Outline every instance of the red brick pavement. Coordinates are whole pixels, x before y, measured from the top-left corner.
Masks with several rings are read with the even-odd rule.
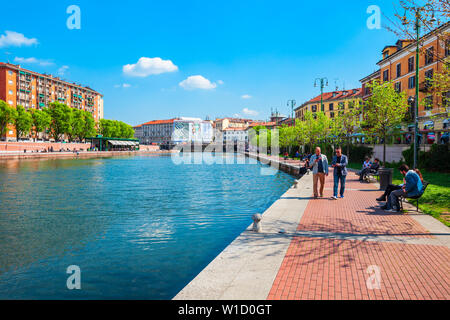
[[[410,217],[404,214],[394,214],[385,212],[379,208],[379,203],[374,200],[382,194],[374,184],[361,183],[357,180],[357,176],[350,172],[346,185],[347,190],[344,199],[334,200],[330,199],[333,194],[333,179],[330,175],[326,180],[324,198],[315,200],[309,202],[304,215],[299,225],[298,230],[333,232],[363,234],[372,234],[399,235],[419,237],[433,237],[420,224]]]
[[[352,300],[385,299],[389,300],[406,299],[450,299],[450,249],[443,246],[409,244],[374,241],[344,240],[320,238],[296,237],[292,242],[283,261],[268,297],[271,300],[283,299],[292,300]],[[310,200],[299,225],[298,231],[319,231],[360,234],[399,235],[411,237],[432,237],[423,227],[409,216],[402,214],[389,214],[374,208],[377,204],[375,200],[380,194],[372,184],[360,184],[351,172],[349,179],[345,199],[333,200],[324,199]],[[369,266],[378,266],[381,278],[379,288],[369,289],[367,283]],[[327,179],[325,196],[329,198],[332,194],[332,176]]]

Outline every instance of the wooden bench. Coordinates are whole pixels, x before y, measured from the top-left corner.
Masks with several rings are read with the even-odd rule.
[[[377,181],[379,181],[379,175],[378,171],[376,172],[370,172],[363,177],[363,181],[364,180],[369,183],[370,183],[371,179],[372,178],[373,178]]]
[[[412,197],[402,197],[399,199],[400,209],[401,210],[403,210],[403,202],[407,201],[408,199],[415,200],[416,200],[416,205],[417,213],[419,210],[419,199],[422,197],[426,190],[429,184],[429,182],[425,181],[423,183],[423,191],[421,195]]]

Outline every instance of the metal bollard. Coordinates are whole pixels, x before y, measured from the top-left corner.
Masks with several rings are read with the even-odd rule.
[[[253,222],[254,220],[253,227],[253,231],[258,233],[262,232],[262,224],[261,219],[262,221],[262,215],[260,214],[255,214],[252,216]]]

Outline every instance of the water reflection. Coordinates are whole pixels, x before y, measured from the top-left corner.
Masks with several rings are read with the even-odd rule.
[[[292,184],[293,178],[279,172],[271,176],[262,176],[260,164],[234,165],[174,165],[170,157],[134,157],[128,158],[29,161],[10,161],[0,163],[0,298],[17,298],[34,299],[38,298],[87,299],[95,298],[110,299],[122,298],[137,299],[167,299],[172,297],[202,269],[251,222],[251,215],[265,210]],[[65,269],[72,264],[79,265],[82,271],[82,291],[67,291]]]

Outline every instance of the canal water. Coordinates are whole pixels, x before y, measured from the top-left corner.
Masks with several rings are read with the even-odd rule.
[[[272,169],[259,163],[241,164],[175,164],[169,156],[134,156],[136,157],[97,159],[6,161],[0,163],[0,299],[171,299],[251,223],[253,213],[262,213],[292,185],[293,178],[282,172],[266,173]],[[69,290],[66,284],[68,277],[67,268],[74,265],[81,269],[81,290]]]

